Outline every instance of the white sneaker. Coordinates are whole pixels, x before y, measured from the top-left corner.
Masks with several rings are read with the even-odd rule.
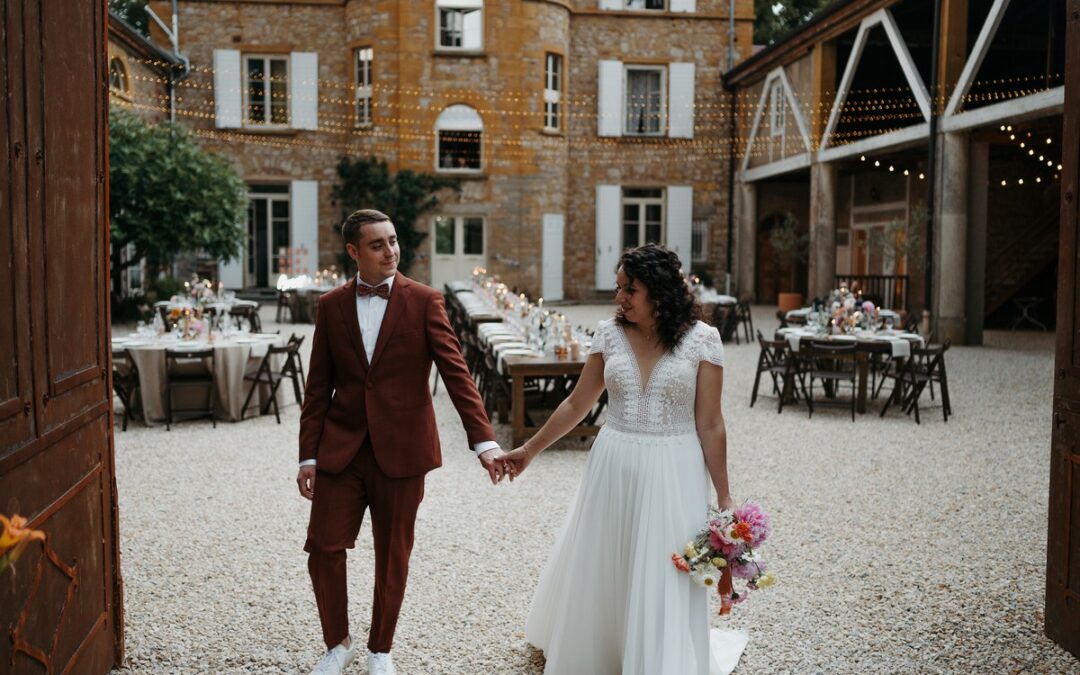
[[[368,671],[369,675],[396,675],[396,670],[390,653],[369,653],[367,659]]]
[[[351,641],[350,647],[345,647],[342,643],[328,651],[322,659],[311,672],[310,675],[341,675],[356,656],[358,645],[357,641]]]

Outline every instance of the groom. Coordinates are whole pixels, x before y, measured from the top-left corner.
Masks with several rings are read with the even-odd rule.
[[[299,436],[300,466],[297,481],[301,495],[312,501],[305,552],[328,651],[312,673],[340,674],[356,655],[358,643],[350,636],[347,613],[346,550],[354,545],[365,511],[370,513],[375,555],[374,607],[368,642],[368,669],[370,674],[395,675],[390,650],[405,590],[416,515],[424,493],[424,474],[441,465],[440,444],[428,382],[432,362],[437,366],[475,452],[494,484],[503,477],[500,449],[444,309],[440,293],[397,273],[400,251],[394,226],[386,215],[374,210],[359,210],[344,220],[341,230],[348,254],[358,265],[357,279],[322,296],[318,308]]]

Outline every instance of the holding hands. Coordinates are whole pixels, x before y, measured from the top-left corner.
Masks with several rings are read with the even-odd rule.
[[[492,449],[479,455],[480,462],[489,475],[493,484],[498,484],[504,478],[508,478],[512,481],[523,473],[537,453],[530,453],[524,445],[508,453],[504,453],[501,449]]]

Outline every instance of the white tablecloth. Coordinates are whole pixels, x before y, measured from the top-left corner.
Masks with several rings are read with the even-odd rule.
[[[281,346],[285,344],[283,337],[276,334],[251,334],[216,338],[213,344],[217,410],[219,420],[236,421],[240,420],[241,409],[251,383],[243,380],[248,367],[254,368],[267,353],[269,345]],[[165,353],[168,348],[202,349],[210,345],[204,340],[188,341],[176,340],[170,333],[157,339],[133,335],[113,337],[112,346],[114,351],[127,349],[139,371],[139,394],[146,423],[150,425],[164,423],[166,416],[166,375]],[[269,394],[269,388],[261,386],[249,405],[246,415],[257,415]],[[286,405],[285,391],[292,388],[290,382],[282,382],[277,393],[278,407]],[[282,365],[280,356],[275,356],[271,367],[277,371]]]
[[[875,340],[889,343],[892,358],[908,358],[911,354],[911,343],[917,343],[921,348],[924,344],[922,337],[916,334],[896,331],[880,331],[876,333],[859,331],[852,335],[831,335],[828,339],[834,342],[844,342],[853,343],[859,340]],[[794,327],[780,328],[777,332],[786,338],[793,351],[799,351],[801,340],[805,338],[810,339],[825,339],[825,335],[809,328]]]
[[[710,289],[706,288],[701,290],[698,295],[700,303],[713,303],[721,305],[735,305],[739,301],[735,297],[717,292],[715,289]]]

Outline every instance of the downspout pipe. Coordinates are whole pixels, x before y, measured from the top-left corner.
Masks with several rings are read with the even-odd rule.
[[[939,69],[941,29],[941,0],[934,0],[933,28],[930,89],[931,103],[929,122],[927,208],[926,237],[926,258],[924,284],[925,311],[933,311],[933,281],[935,261],[934,251],[935,247],[934,231],[936,216],[938,170],[937,157]]]
[[[727,217],[726,276],[725,293],[730,295],[733,265],[734,227],[734,208],[735,156],[736,143],[735,90],[725,83],[725,87],[731,95],[731,102],[729,108],[729,129]],[[735,0],[729,0],[729,23],[727,72],[735,66]]]

